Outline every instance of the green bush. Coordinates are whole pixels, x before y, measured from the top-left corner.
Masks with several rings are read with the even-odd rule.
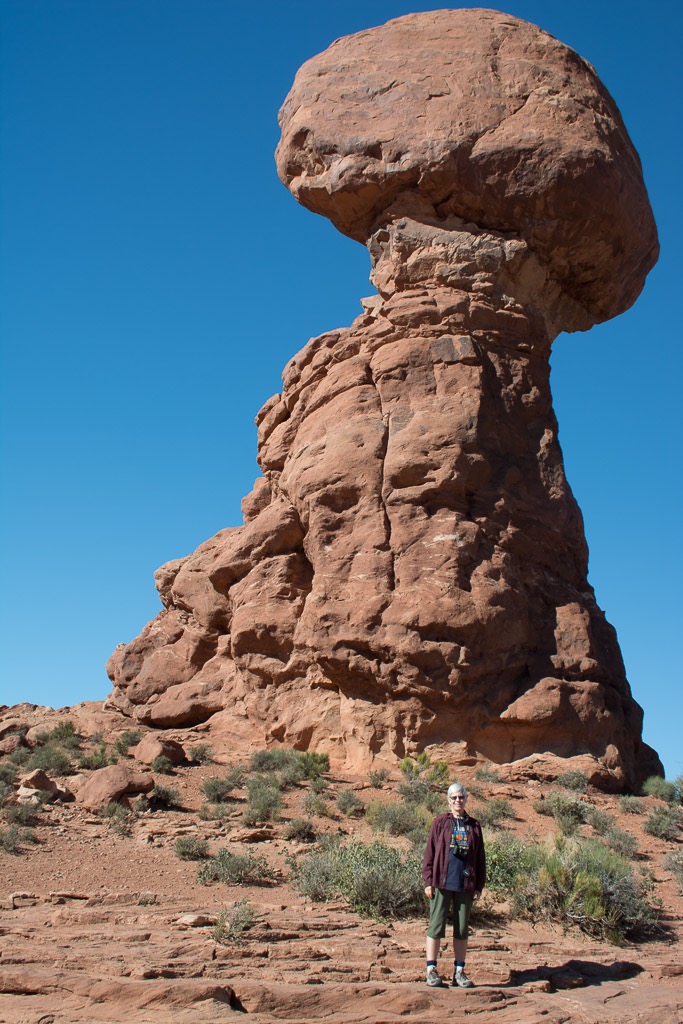
[[[424,805],[432,816],[448,812],[447,798],[442,791],[433,791],[428,794],[424,801]]]
[[[18,770],[16,764],[15,764],[8,759],[0,761],[0,782],[10,785],[16,781]]]
[[[284,834],[286,839],[307,843],[315,841],[316,835],[315,828],[313,824],[310,820],[301,818],[295,818],[290,821],[285,830]]]
[[[310,816],[325,817],[332,817],[334,812],[329,803],[327,798],[323,794],[311,793],[306,794],[302,803],[302,809],[304,813]]]
[[[40,769],[53,776],[65,776],[73,773],[73,765],[72,760],[68,753],[60,747],[59,748],[49,743],[44,746],[35,748],[28,758],[26,764],[29,769]]]
[[[514,810],[511,803],[508,799],[500,797],[492,799],[477,807],[473,816],[479,820],[481,824],[493,828],[498,828],[502,827],[502,822],[515,817]]]
[[[307,752],[299,753],[300,762],[303,768],[305,777],[311,780],[329,771],[330,767],[329,753]]]
[[[431,816],[428,810],[420,805],[408,802],[391,802],[385,803],[378,800],[369,803],[366,809],[366,817],[374,831],[396,836],[407,836],[417,830],[424,831],[431,823]]]
[[[250,770],[256,772],[275,771],[283,768],[287,765],[297,763],[299,756],[297,752],[289,748],[281,747],[280,748],[266,749],[255,751],[250,758],[249,766]]]
[[[207,764],[213,762],[213,752],[211,747],[207,744],[199,744],[189,748],[189,754],[191,761],[197,764]]]
[[[221,820],[225,818],[227,814],[233,810],[232,806],[226,803],[219,802],[211,804],[202,804],[198,811],[198,817],[202,820],[206,821],[213,820]]]
[[[522,884],[524,877],[535,869],[539,856],[537,844],[530,844],[507,832],[485,835],[487,879],[486,885],[487,891],[500,898],[511,898],[518,886]]]
[[[630,814],[641,815],[645,813],[647,808],[643,801],[640,797],[629,795],[620,797],[619,802],[619,809],[621,813]]]
[[[665,858],[663,864],[664,868],[672,873],[678,887],[679,893],[683,895],[683,849],[678,849],[668,853]]]
[[[154,809],[161,807],[170,809],[182,807],[182,800],[179,791],[176,787],[163,784],[157,782],[149,798],[150,806]]]
[[[217,855],[209,860],[200,868],[197,879],[200,884],[207,885],[217,882],[228,884],[240,884],[261,885],[272,881],[276,876],[274,871],[263,856],[251,854],[235,854],[223,848],[218,851]]]
[[[279,791],[272,783],[271,779],[266,776],[256,776],[247,783],[248,798],[247,807],[244,813],[244,821],[249,825],[277,820],[281,809],[282,799]]]
[[[364,805],[362,801],[354,791],[350,789],[343,789],[338,793],[336,801],[337,807],[342,814],[349,816],[359,813],[364,809]]]
[[[432,786],[441,787],[445,787],[449,781],[450,775],[450,770],[448,765],[445,761],[437,760],[430,765],[426,776],[427,780]]]
[[[325,793],[329,788],[329,782],[323,775],[318,775],[310,778],[310,787],[312,792],[318,794]]]
[[[614,817],[607,812],[600,809],[594,806],[586,804],[583,812],[584,816],[584,821],[592,827],[598,835],[605,836],[608,831],[615,828],[616,826]]]
[[[82,737],[78,732],[72,720],[65,720],[54,727],[47,735],[47,741],[52,745],[65,747],[70,750],[75,750],[79,749]]]
[[[174,851],[177,857],[182,860],[201,860],[208,856],[209,845],[207,839],[196,836],[189,835],[179,837],[174,844]]]
[[[130,835],[132,826],[135,816],[129,809],[116,801],[112,801],[98,813],[105,819],[112,830],[120,835],[125,836]]]
[[[234,903],[232,907],[221,911],[212,932],[212,939],[219,944],[242,944],[245,940],[246,934],[253,925],[255,918],[254,910],[245,898]]]
[[[304,766],[299,759],[293,763],[287,764],[281,769],[278,775],[278,788],[285,790],[290,789],[300,784],[305,778]]]
[[[8,761],[18,766],[26,766],[32,757],[32,751],[27,747],[21,746],[18,747],[7,756]]]
[[[33,804],[22,804],[18,803],[8,805],[3,808],[2,813],[5,820],[10,824],[29,827],[39,824],[40,820],[40,808]]]
[[[656,807],[648,817],[643,827],[646,832],[656,837],[669,841],[674,841],[678,839],[682,823],[680,810],[676,807]]]
[[[602,835],[604,841],[609,848],[628,859],[633,859],[638,852],[638,843],[635,837],[616,826],[607,829]]]
[[[152,772],[160,774],[167,774],[169,775],[174,773],[175,766],[172,760],[167,756],[162,754],[154,758],[150,766]]]
[[[431,792],[428,783],[419,777],[415,776],[399,784],[398,789],[399,794],[404,801],[410,803],[420,804],[425,802]]]
[[[556,780],[557,784],[567,789],[583,793],[587,791],[589,781],[586,774],[578,770],[570,770],[558,775]]]
[[[513,912],[532,920],[556,920],[566,925],[574,924],[587,933],[617,942],[652,934],[658,931],[661,907],[651,899],[651,883],[636,879],[629,862],[596,840],[569,840],[564,837],[557,837],[555,844],[537,848],[537,861],[526,874],[515,876],[513,892]]]
[[[224,778],[219,778],[215,777],[207,779],[202,783],[201,789],[207,800],[211,803],[226,803],[230,794],[236,785],[233,776],[229,775]]]
[[[293,880],[298,891],[316,901],[326,900],[333,896],[341,896],[360,914],[378,919],[424,915],[425,902],[419,858],[412,854],[406,855],[378,841],[368,845],[353,841],[344,846],[337,844],[328,844],[324,849],[306,855],[295,862]]]
[[[0,828],[0,851],[13,855],[18,855],[21,851],[22,830],[15,825],[12,825],[6,829]]]
[[[139,743],[142,737],[142,733],[138,730],[126,730],[114,741],[114,748],[116,752],[122,756],[127,756],[130,747],[135,746]]]
[[[116,756],[109,751],[106,744],[103,743],[88,754],[83,754],[79,759],[79,767],[86,770],[96,770],[105,767],[116,762]]]
[[[371,770],[368,774],[369,780],[373,788],[381,788],[383,784],[389,780],[390,776],[390,772],[385,768],[381,768],[376,770]]]
[[[674,802],[677,798],[677,788],[675,784],[658,776],[651,776],[642,784],[642,793],[646,796],[651,796],[667,802]]]
[[[534,801],[533,806],[537,813],[553,817],[561,831],[566,836],[573,835],[585,820],[588,806],[585,802],[557,791],[551,791],[547,798]]]

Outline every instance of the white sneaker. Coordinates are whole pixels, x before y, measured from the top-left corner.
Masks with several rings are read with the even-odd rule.
[[[473,983],[467,976],[463,968],[459,967],[454,971],[453,982],[454,986],[466,988],[473,987]]]
[[[443,985],[443,982],[436,967],[432,965],[427,967],[426,980],[427,985],[431,987],[439,987]]]

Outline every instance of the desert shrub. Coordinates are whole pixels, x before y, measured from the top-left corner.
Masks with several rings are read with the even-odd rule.
[[[431,822],[431,817],[428,811],[420,805],[408,802],[389,802],[385,803],[378,800],[369,802],[366,811],[366,817],[374,831],[396,836],[406,836],[418,830],[424,831]]]
[[[129,809],[116,801],[112,801],[107,806],[100,810],[100,815],[107,823],[112,830],[120,835],[125,836],[130,835],[132,826],[135,816]]]
[[[642,784],[642,793],[646,796],[651,796],[667,802],[674,802],[677,797],[677,790],[675,784],[658,776],[651,776]]]
[[[592,827],[598,835],[603,836],[611,829],[616,827],[614,817],[608,813],[594,806],[585,804],[583,809],[584,821]]]
[[[250,770],[255,772],[274,771],[281,769],[287,765],[296,763],[298,759],[297,751],[283,747],[270,749],[266,749],[255,751],[250,758],[249,766]]]
[[[604,841],[610,849],[628,859],[635,857],[638,852],[638,843],[635,837],[615,825],[607,829],[602,835]]]
[[[72,720],[68,719],[57,724],[47,735],[47,742],[73,750],[79,749],[82,737],[78,732]]]
[[[566,925],[574,924],[587,933],[617,942],[625,939],[652,934],[659,928],[660,906],[651,898],[651,883],[636,878],[628,861],[596,840],[573,840],[560,836],[553,845],[537,846],[537,859],[525,874],[516,876],[513,886],[513,912],[532,920],[554,920]]]
[[[6,760],[17,766],[26,766],[32,757],[32,751],[27,747],[21,746],[18,747],[7,756]]]
[[[200,884],[207,885],[217,882],[228,884],[242,884],[259,885],[272,881],[276,874],[262,855],[248,854],[235,854],[223,848],[218,851],[217,855],[209,860],[199,869],[197,880]]]
[[[570,770],[559,774],[556,779],[557,784],[567,789],[577,792],[586,793],[589,781],[586,774],[578,770]]]
[[[362,801],[352,789],[343,789],[338,793],[336,801],[337,807],[342,814],[349,816],[360,812],[365,807]]]
[[[156,809],[160,807],[170,808],[169,809],[182,807],[182,801],[179,791],[176,787],[163,784],[157,782],[149,798],[150,805],[152,809]]]
[[[160,774],[173,774],[174,772],[175,766],[172,760],[166,755],[159,755],[154,758],[150,766],[152,772]]]
[[[418,778],[427,770],[430,765],[430,759],[426,752],[423,751],[414,759],[408,756],[404,757],[399,763],[399,769],[406,779],[410,780]]]
[[[315,828],[313,824],[310,820],[302,818],[295,818],[290,821],[284,830],[285,838],[289,840],[296,840],[300,842],[311,842],[315,841],[316,835]]]
[[[8,759],[0,760],[0,782],[10,785],[16,781],[18,770],[16,765]]]
[[[245,941],[246,933],[253,925],[255,918],[255,914],[251,905],[245,898],[235,902],[231,908],[227,908],[221,911],[212,932],[212,939],[219,944],[240,944]]]
[[[313,793],[321,794],[326,792],[329,788],[329,781],[322,775],[316,775],[310,779],[310,788]]]
[[[49,743],[44,746],[36,747],[27,760],[26,766],[31,769],[40,769],[53,776],[63,776],[73,773],[72,759],[66,751]]]
[[[482,782],[495,783],[500,782],[500,777],[498,772],[491,763],[488,762],[475,771],[475,780]]]
[[[626,796],[622,796],[619,800],[619,810],[623,813],[641,815],[645,813],[647,809],[646,806],[641,798],[636,796],[628,795]]]
[[[248,824],[277,820],[281,809],[282,801],[279,790],[273,784],[268,776],[256,776],[247,783],[248,797],[247,807],[244,813],[244,821]]]
[[[27,827],[36,826],[40,821],[40,808],[33,803],[29,804],[14,803],[4,806],[2,812],[3,818],[10,824]]]
[[[433,786],[439,787],[446,786],[450,777],[450,770],[448,765],[445,761],[437,760],[431,764],[427,772],[426,777],[428,783]]]
[[[106,744],[103,743],[89,753],[81,755],[79,759],[79,767],[86,770],[96,770],[105,767],[116,762],[116,756],[109,752]]]
[[[213,762],[213,755],[212,748],[207,744],[199,744],[189,748],[189,756],[192,762],[199,764],[207,764]]]
[[[295,761],[285,765],[280,771],[278,775],[278,785],[280,789],[285,790],[290,789],[299,784],[305,779],[305,773],[303,765],[299,759]]]
[[[428,783],[423,779],[417,776],[413,776],[408,778],[403,782],[398,785],[398,793],[405,802],[419,804],[423,803],[427,798],[431,792]]]
[[[143,736],[139,730],[126,730],[114,741],[114,749],[120,756],[127,756],[130,747],[137,745]]]
[[[405,855],[381,842],[369,844],[352,841],[345,845],[333,844],[298,859],[293,866],[293,882],[298,891],[316,901],[326,900],[334,896],[341,896],[359,913],[379,919],[420,915],[424,913],[424,898],[419,859],[413,854]]]
[[[448,812],[447,798],[442,791],[432,791],[427,796],[423,802],[425,806],[432,816]]]
[[[540,814],[553,817],[563,834],[567,836],[574,834],[578,828],[585,820],[588,806],[585,802],[557,791],[551,791],[547,798],[534,801],[533,808]]]
[[[664,859],[663,865],[665,869],[671,872],[677,884],[680,893],[683,894],[683,849],[678,849],[668,853]]]
[[[328,801],[327,797],[322,794],[312,793],[307,793],[302,802],[302,809],[304,813],[310,816],[325,817],[332,817],[334,812]]]
[[[134,803],[135,812],[141,814],[153,809],[151,799],[146,795],[142,793]]]
[[[196,836],[189,835],[179,837],[174,844],[174,851],[177,857],[182,860],[201,860],[208,856],[209,845],[207,839]]]
[[[329,753],[324,753],[310,752],[306,751],[299,754],[300,762],[303,768],[305,777],[311,780],[329,771],[330,767]]]
[[[198,811],[198,816],[201,820],[208,821],[219,821],[225,818],[227,814],[234,810],[230,804],[220,802],[209,804],[202,804]]]
[[[369,780],[373,788],[381,788],[382,785],[387,782],[390,776],[390,772],[385,768],[381,768],[376,770],[371,770],[368,774]]]
[[[21,851],[22,830],[15,825],[11,825],[7,828],[0,828],[0,851],[17,856]]]
[[[487,834],[485,838],[487,879],[486,889],[499,898],[512,898],[516,887],[521,884],[521,879],[532,871],[538,860],[538,846],[534,843],[527,843],[508,832]]]
[[[668,807],[656,807],[648,817],[643,827],[646,832],[655,837],[670,841],[674,841],[678,839],[682,823],[680,810],[675,806]]]
[[[235,787],[234,781],[229,777],[219,778],[215,777],[207,779],[202,783],[201,790],[208,801],[215,804],[221,803],[222,804],[226,803],[230,794]]]
[[[479,820],[481,824],[493,828],[500,828],[503,821],[515,817],[514,810],[510,801],[506,798],[500,798],[492,799],[477,807],[473,816]]]

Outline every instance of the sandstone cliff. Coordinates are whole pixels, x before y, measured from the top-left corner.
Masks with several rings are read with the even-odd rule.
[[[412,15],[338,41],[301,69],[280,113],[279,174],[299,201],[369,247],[376,294],[363,301],[364,313],[352,325],[312,340],[284,369],[283,390],[258,413],[260,478],[243,504],[244,526],[219,532],[188,557],[164,565],[155,576],[164,609],[130,645],[118,647],[107,666],[115,688],[108,702],[145,723],[163,727],[198,724],[216,715],[238,743],[283,741],[301,747],[324,748],[357,766],[429,746],[454,763],[480,757],[506,763],[537,754],[592,755],[604,785],[621,787],[661,769],[655,753],[641,743],[642,713],[630,694],[616,637],[587,583],[587,552],[580,513],[566,481],[550,392],[548,355],[558,331],[584,330],[629,308],[658,256],[656,232],[638,160],[615,105],[590,66],[571,50],[530,24],[488,10],[453,10]]]

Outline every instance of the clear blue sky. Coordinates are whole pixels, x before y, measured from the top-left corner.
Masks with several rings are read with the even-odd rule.
[[[404,0],[238,4],[222,0],[0,0],[1,33],[0,286],[2,346],[2,617],[0,701],[62,705],[104,697],[110,689],[103,665],[117,642],[131,640],[160,607],[151,576],[159,564],[188,553],[223,526],[240,523],[240,501],[257,476],[254,414],[279,387],[282,367],[311,336],[351,322],[371,289],[367,251],[297,205],[275,176],[276,114],[300,64],[338,37],[435,4]],[[667,2],[512,0],[502,9],[543,26],[590,60],[617,100],[640,155],[660,232],[662,255],[634,309],[588,334],[559,337],[553,356],[553,386],[568,477],[582,508],[591,555],[590,575],[599,602],[617,629],[634,694],[645,710],[645,738],[660,752],[669,778],[683,772],[680,660],[681,382],[680,312],[674,302],[683,278],[681,258],[680,6]]]

